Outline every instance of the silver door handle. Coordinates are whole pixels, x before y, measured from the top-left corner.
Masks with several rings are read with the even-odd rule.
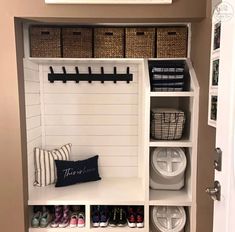
[[[220,201],[221,197],[221,186],[219,182],[217,181],[214,182],[214,187],[212,188],[208,188],[206,189],[206,193],[215,201]]]

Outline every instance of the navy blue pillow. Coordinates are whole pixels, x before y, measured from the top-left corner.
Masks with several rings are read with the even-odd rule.
[[[91,158],[85,160],[77,161],[69,161],[55,160],[57,171],[57,181],[55,187],[60,187],[72,185],[78,183],[88,182],[93,181],[101,180],[98,170],[98,155]]]

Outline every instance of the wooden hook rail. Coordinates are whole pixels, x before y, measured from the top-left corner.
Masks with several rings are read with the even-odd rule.
[[[63,67],[62,68],[63,73],[55,73],[52,66],[50,66],[50,72],[48,75],[48,80],[52,83],[54,83],[54,81],[63,81],[61,82],[65,83],[68,81],[76,81],[74,82],[78,83],[81,81],[88,81],[86,82],[91,83],[94,81],[101,81],[99,82],[103,83],[106,81],[111,81],[115,83],[115,84],[119,81],[124,81],[128,83],[129,84],[132,80],[133,82],[133,74],[130,73],[130,69],[128,66],[127,69],[126,74],[118,74],[117,71],[117,67],[114,67],[114,70],[112,74],[105,73],[104,71],[104,67],[101,67],[101,73],[97,74],[98,73],[92,73],[92,71],[91,67],[88,67],[88,73],[81,73],[80,74],[79,69],[76,65],[75,69],[75,73],[67,73],[66,69],[67,68]]]

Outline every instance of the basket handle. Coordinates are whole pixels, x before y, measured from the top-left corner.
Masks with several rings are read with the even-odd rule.
[[[179,117],[179,113],[172,113],[168,114],[170,115],[167,119],[166,117],[166,113],[163,113],[164,123],[176,123],[178,121]],[[174,115],[174,118],[172,118],[172,115]]]
[[[138,36],[142,36],[145,35],[145,32],[141,31],[143,32],[140,31],[138,32],[136,32],[137,37]]]
[[[113,36],[113,32],[105,32],[105,35],[109,36]]]
[[[73,35],[81,35],[83,33],[76,31],[75,32],[74,30]]]
[[[168,35],[172,35],[172,36],[177,34],[177,32],[175,31],[173,32],[168,32]]]
[[[50,35],[50,32],[48,31],[41,31],[41,35]]]

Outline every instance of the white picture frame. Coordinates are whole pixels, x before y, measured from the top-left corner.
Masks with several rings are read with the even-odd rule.
[[[171,4],[172,2],[172,0],[45,0],[45,3],[48,4]]]

